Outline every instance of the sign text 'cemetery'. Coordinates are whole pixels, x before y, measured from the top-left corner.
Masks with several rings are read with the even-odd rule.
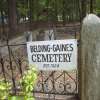
[[[27,48],[28,54],[29,64],[33,64],[37,66],[39,70],[72,70],[76,68],[77,66],[77,40],[73,39],[68,39],[70,40],[60,40],[44,41],[28,42],[27,44]]]

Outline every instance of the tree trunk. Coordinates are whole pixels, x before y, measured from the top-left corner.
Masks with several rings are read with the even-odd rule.
[[[66,16],[65,12],[66,14],[65,9],[65,0],[63,0],[63,11],[62,15],[63,21],[63,25],[65,25],[66,21]]]
[[[9,31],[11,35],[13,33],[16,32],[17,25],[17,21],[16,8],[16,0],[8,0],[8,15],[9,21],[8,19],[9,27]]]
[[[1,11],[1,15],[2,23],[1,21],[2,27],[1,39],[4,39],[6,36],[4,28],[5,23],[4,20],[4,14],[2,9]]]
[[[56,19],[55,17],[55,22],[59,21],[58,20],[58,16],[57,5],[57,0],[55,0],[55,15]]]
[[[81,20],[86,16],[87,8],[87,0],[81,0]]]
[[[90,13],[93,13],[93,7],[94,9],[93,4],[93,0],[90,0]]]
[[[30,32],[32,28],[31,29],[33,18],[33,9],[34,11],[33,6],[34,6],[33,3],[34,5],[34,0],[30,0],[29,3],[30,12],[29,15],[30,27]]]

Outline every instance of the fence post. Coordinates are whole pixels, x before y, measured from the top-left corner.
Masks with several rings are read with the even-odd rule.
[[[81,36],[81,56],[80,73],[80,77],[79,75],[80,79],[80,96],[81,100],[100,100],[100,20],[97,16],[93,14],[88,14],[90,15],[87,15],[83,21]]]

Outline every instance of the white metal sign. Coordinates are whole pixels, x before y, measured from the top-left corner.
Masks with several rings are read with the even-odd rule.
[[[36,65],[39,70],[67,70],[67,71],[76,69],[77,67],[77,40],[75,39],[70,39],[66,40],[58,40],[44,41],[28,42],[27,43],[27,48],[28,56],[29,64],[32,65],[32,64]]]

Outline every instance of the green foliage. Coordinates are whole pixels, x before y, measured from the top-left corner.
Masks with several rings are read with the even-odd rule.
[[[7,98],[9,94],[9,90],[11,89],[11,84],[7,82],[5,82],[2,78],[0,81],[0,99],[6,99]]]
[[[31,100],[32,96],[32,90],[34,89],[37,78],[37,71],[35,67],[34,66],[30,66],[27,72],[25,72],[23,77],[21,81],[22,87],[23,95],[25,95],[25,100]],[[31,99],[28,99],[29,98]],[[33,99],[32,98],[32,100],[33,100]]]
[[[37,71],[35,67],[36,66],[30,66],[29,68],[24,74],[21,80],[20,81],[21,85],[22,83],[22,92],[21,96],[11,96],[9,92],[9,91],[11,88],[11,84],[7,82],[4,82],[2,79],[0,82],[0,99],[16,100],[35,100],[33,97],[32,92],[35,86],[37,78]]]
[[[99,13],[100,15],[100,0],[96,0],[96,13]]]
[[[79,13],[79,4],[80,0],[16,0],[16,11],[18,20],[20,20],[20,18],[25,18],[27,17],[31,19],[31,21],[35,21],[39,20],[38,21],[42,20],[43,21],[47,21],[49,18],[49,21],[58,21],[58,16],[61,16],[63,21],[65,19],[63,18],[68,19],[69,17],[72,18],[70,17],[75,17],[77,19],[79,16],[78,17]],[[4,12],[7,12],[8,10],[7,0],[0,0],[0,11],[2,8]],[[30,16],[32,17],[29,17]]]
[[[8,100],[26,100],[21,96],[8,96]]]
[[[15,5],[17,5],[17,9],[18,15],[21,15],[19,16],[23,17],[27,16],[29,11],[28,4],[27,0],[21,1],[17,0],[17,4]]]
[[[7,1],[5,0],[0,0],[0,10],[3,10],[7,8]]]
[[[20,15],[21,17],[22,15],[22,17],[27,15],[28,11],[28,10],[25,6],[25,8],[21,5],[23,4],[18,4],[18,8],[17,8]]]

